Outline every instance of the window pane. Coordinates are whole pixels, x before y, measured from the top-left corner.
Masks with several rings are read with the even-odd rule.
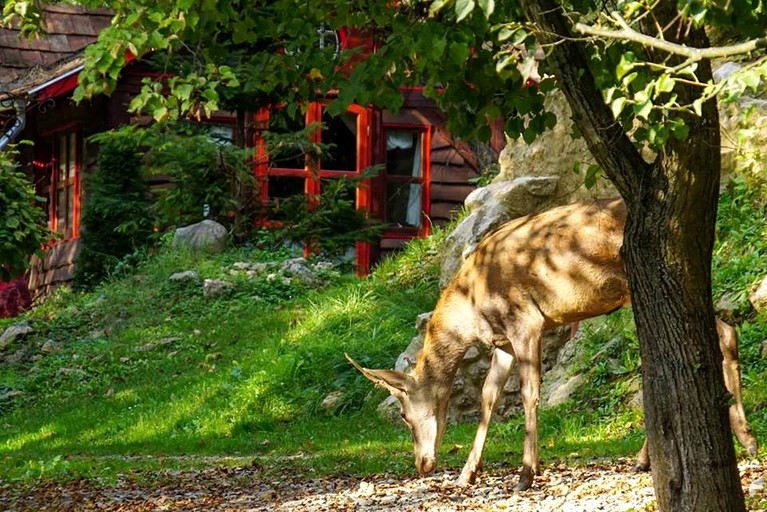
[[[421,133],[416,131],[408,130],[387,130],[386,135],[386,145],[387,149],[386,158],[386,175],[407,176],[419,177],[422,175],[421,164]]]
[[[76,132],[71,132],[68,138],[67,151],[68,157],[67,161],[68,175],[69,179],[73,179],[75,174],[76,144]]]
[[[321,160],[321,170],[357,171],[357,114],[346,112],[338,116],[333,117],[323,112],[323,121],[322,144],[330,144]]]
[[[305,183],[304,177],[282,176],[270,176],[268,180],[268,198],[267,209],[269,218],[275,220],[280,220],[285,218],[296,208],[302,208],[304,204],[300,201],[304,197]],[[292,200],[288,198],[297,198]]]
[[[69,178],[68,168],[69,161],[67,151],[67,136],[64,134],[59,134],[57,138],[58,148],[58,152],[57,156],[59,173],[58,178],[58,186],[62,186]]]
[[[303,148],[307,143],[307,135],[304,117],[299,113],[292,117],[283,110],[275,110],[270,117],[269,133],[291,135],[293,137],[281,138],[279,143],[274,143],[269,136],[270,143],[267,149],[269,153],[271,168],[305,169],[305,153]]]
[[[419,227],[421,222],[421,213],[422,207],[421,194],[422,186],[419,184],[408,184],[388,183],[386,189],[386,222],[393,224],[396,227]]]
[[[67,226],[66,235],[69,236],[73,236],[74,220],[74,186],[68,186],[67,189],[66,217],[66,228]]]
[[[67,187],[57,189],[56,194],[56,223],[57,231],[62,234],[66,234],[67,220],[67,212],[66,208],[67,204]]]

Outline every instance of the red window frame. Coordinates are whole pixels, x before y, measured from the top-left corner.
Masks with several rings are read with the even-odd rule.
[[[371,165],[371,148],[369,139],[371,116],[370,109],[357,105],[351,105],[346,112],[356,115],[356,164],[354,170],[324,168],[323,162],[309,155],[304,155],[304,167],[294,168],[272,166],[262,132],[268,129],[270,114],[270,108],[260,109],[255,116],[255,135],[254,139],[255,155],[254,172],[260,191],[260,198],[263,214],[259,226],[270,227],[278,224],[267,217],[267,206],[269,202],[269,178],[274,177],[289,177],[304,179],[304,188],[303,193],[311,198],[319,196],[321,192],[322,180],[336,178],[358,176]],[[304,127],[316,123],[319,127],[310,134],[310,140],[315,143],[323,142],[321,124],[326,103],[321,102],[311,102],[304,117]],[[355,249],[355,262],[359,276],[369,273],[370,257],[370,248],[368,242],[357,242]],[[369,180],[364,180],[356,187],[355,196],[356,207],[360,210],[369,211],[370,205],[370,188]],[[312,250],[307,244],[304,249],[307,256]]]
[[[390,185],[400,185],[404,186],[416,184],[421,186],[421,209],[419,222],[417,226],[390,226],[384,233],[384,238],[395,239],[408,239],[416,237],[427,237],[430,231],[430,225],[428,221],[430,210],[430,168],[431,126],[395,123],[387,123],[383,124],[382,136],[383,140],[381,145],[382,159],[384,163],[384,169],[380,176],[381,183],[379,197],[381,217],[384,222],[392,222],[389,216],[387,196]],[[387,173],[388,164],[387,159],[387,135],[389,131],[407,131],[421,134],[420,149],[420,177],[411,176],[395,175]]]

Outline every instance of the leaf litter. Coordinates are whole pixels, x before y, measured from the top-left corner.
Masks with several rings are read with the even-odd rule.
[[[600,460],[583,464],[557,463],[546,466],[529,491],[513,492],[517,468],[494,466],[479,476],[475,485],[467,487],[455,486],[458,471],[448,470],[429,477],[395,477],[391,475],[351,476],[347,475],[313,478],[295,474],[286,464],[278,471],[268,470],[258,463],[243,467],[212,468],[203,470],[142,472],[139,476],[122,475],[115,484],[105,486],[91,480],[78,480],[64,483],[44,482],[24,485],[0,484],[0,511],[108,511],[112,512],[181,511],[335,512],[340,511],[400,512],[421,511],[483,511],[576,512],[599,511],[620,512],[656,510],[651,474],[633,472],[632,461],[624,459],[616,461]],[[764,489],[765,465],[760,462],[741,462],[740,467],[741,479],[750,509],[761,508],[767,503]]]

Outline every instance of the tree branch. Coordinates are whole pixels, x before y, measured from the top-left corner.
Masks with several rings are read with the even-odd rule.
[[[617,12],[613,12],[612,17],[621,28],[617,30],[611,30],[579,23],[574,24],[574,29],[581,34],[635,42],[645,46],[661,50],[671,54],[687,57],[689,61],[718,58],[748,53],[761,48],[767,48],[767,37],[762,37],[734,45],[704,48],[696,48],[667,41],[643,34],[631,28]]]

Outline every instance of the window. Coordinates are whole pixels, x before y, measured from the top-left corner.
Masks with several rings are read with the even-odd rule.
[[[74,238],[79,235],[79,203],[80,185],[79,180],[80,162],[82,158],[78,132],[74,127],[57,132],[52,135],[52,167],[49,216],[52,230],[61,234],[65,239]]]
[[[385,126],[385,171],[383,191],[384,221],[391,225],[393,231],[410,232],[417,231],[417,235],[426,235],[425,215],[428,211],[428,191],[425,186],[428,167],[425,148],[428,147],[428,130],[420,128]]]
[[[283,141],[271,147],[271,155],[266,152],[267,138],[263,132],[256,137],[257,157],[256,175],[259,179],[266,216],[269,220],[282,220],[284,213],[282,206],[286,199],[299,195],[317,196],[321,192],[323,180],[359,174],[369,163],[367,140],[363,140],[358,134],[367,132],[367,111],[361,107],[353,106],[346,112],[334,117],[329,115],[321,103],[312,103],[305,116],[289,117],[283,110],[273,113],[263,112],[259,115],[262,126],[268,127],[268,132],[295,135],[295,140]],[[323,153],[316,157],[318,145],[323,145]]]

